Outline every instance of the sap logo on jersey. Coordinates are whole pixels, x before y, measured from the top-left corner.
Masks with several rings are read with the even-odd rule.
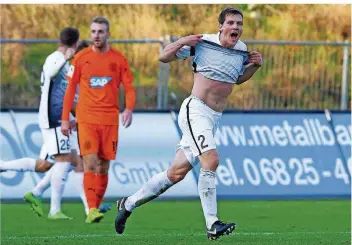
[[[112,77],[91,77],[90,80],[90,87],[93,88],[101,88],[105,86],[105,85],[111,81]]]

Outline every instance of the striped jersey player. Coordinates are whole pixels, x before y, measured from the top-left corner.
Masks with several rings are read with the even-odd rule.
[[[178,124],[182,132],[182,138],[177,149],[176,155],[169,169],[152,177],[141,189],[132,195],[118,201],[119,213],[115,220],[115,228],[118,233],[123,233],[128,218],[134,209],[155,198],[172,186],[183,179],[190,170],[200,161],[201,169],[199,174],[198,189],[205,219],[205,224],[208,238],[213,240],[223,235],[232,233],[236,226],[234,222],[226,223],[217,218],[216,180],[216,170],[219,164],[219,156],[216,149],[214,135],[217,128],[228,98],[234,86],[249,80],[262,64],[261,55],[255,51],[248,52],[245,44],[239,40],[243,30],[243,15],[240,10],[233,8],[226,8],[219,14],[219,33],[215,34],[193,35],[184,37],[166,46],[158,60],[167,63],[179,59],[185,59],[192,56],[192,66],[194,73],[194,83],[191,95],[185,99],[179,111]]]

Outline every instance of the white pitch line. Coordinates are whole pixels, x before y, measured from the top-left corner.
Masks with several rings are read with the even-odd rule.
[[[112,234],[72,234],[68,235],[48,236],[16,236],[2,237],[2,239],[12,240],[29,239],[56,239],[60,238],[62,239],[83,238],[106,237],[117,237],[121,236],[128,237],[144,237],[167,236],[205,236],[205,233],[199,233],[187,234],[178,233],[154,234],[147,234],[143,235],[135,234],[126,234],[122,235]],[[295,235],[299,234],[304,235],[304,234],[308,235],[329,234],[351,234],[351,232],[236,232],[231,235],[240,236],[267,236],[284,235],[282,234],[291,235]]]

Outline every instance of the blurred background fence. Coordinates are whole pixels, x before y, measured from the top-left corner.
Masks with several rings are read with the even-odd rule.
[[[351,79],[351,57],[350,53],[351,43],[347,42],[318,42],[286,41],[261,41],[245,40],[249,50],[255,50],[260,52],[264,59],[264,64],[251,80],[240,86],[236,86],[229,99],[228,109],[284,109],[288,110],[303,109],[351,109],[350,83]],[[163,109],[178,108],[182,102],[190,93],[193,82],[193,75],[189,59],[185,61],[178,61],[168,64],[158,63],[158,56],[163,47],[169,42],[176,40],[171,37],[151,40],[146,39],[136,40],[111,40],[112,46],[125,54],[129,61],[135,78],[134,82],[137,94],[137,109]],[[40,75],[45,58],[56,49],[57,40],[8,40],[0,39],[2,55],[9,50],[19,50],[16,55],[7,55],[7,62],[1,62],[1,106],[6,107],[38,107],[40,95]],[[120,92],[120,105],[124,106],[123,88]],[[19,63],[14,61],[20,59]]]

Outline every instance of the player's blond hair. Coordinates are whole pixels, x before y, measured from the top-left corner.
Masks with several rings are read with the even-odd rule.
[[[109,22],[110,21],[106,18],[102,16],[97,16],[93,18],[92,23],[105,24],[107,27],[107,31],[109,31],[109,25],[110,27]]]

